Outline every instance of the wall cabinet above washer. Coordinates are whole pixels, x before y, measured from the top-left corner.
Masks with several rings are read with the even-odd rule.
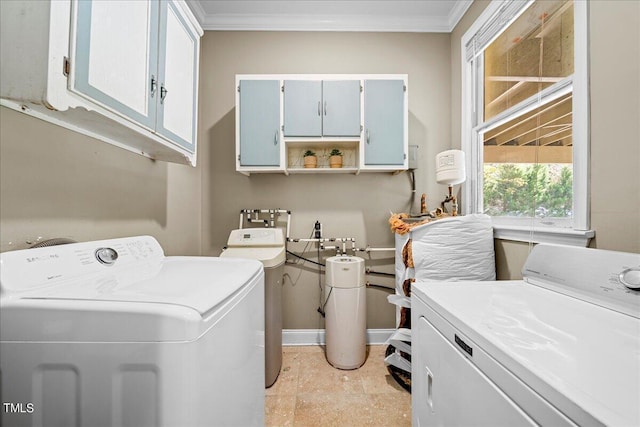
[[[399,169],[405,166],[407,151],[404,145],[405,141],[405,123],[406,113],[404,109],[405,99],[405,86],[403,80],[391,79],[379,80],[367,79],[364,84],[365,89],[364,102],[364,167],[376,167],[380,165],[397,165]]]
[[[281,163],[280,130],[281,93],[279,80],[240,80],[237,85],[239,99],[237,107],[239,119],[238,127],[239,137],[243,142],[238,148],[237,161],[240,167],[280,168]]]
[[[408,166],[408,112],[407,75],[236,75],[236,170],[244,174],[271,172],[290,173],[351,173],[405,170]],[[330,153],[334,148],[344,151],[343,168],[330,168],[329,161]],[[308,150],[316,152],[318,157],[318,168],[304,168],[303,154]]]
[[[196,165],[197,98],[200,27],[184,0],[143,0],[132,2],[111,2],[92,0],[60,0],[31,2],[1,2],[2,44],[2,105],[6,106],[154,159]]]
[[[284,127],[283,132],[285,137],[318,137],[322,136],[335,137],[359,137],[361,132],[361,86],[359,80],[285,80],[283,84],[284,100]]]

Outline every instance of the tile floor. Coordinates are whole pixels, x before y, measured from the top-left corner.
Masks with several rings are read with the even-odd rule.
[[[281,372],[275,384],[266,391],[266,426],[411,426],[411,395],[396,383],[388,372],[383,360],[386,345],[367,346],[367,358],[365,364],[357,370],[341,370],[334,368],[327,362],[323,346],[283,347],[283,363]]]

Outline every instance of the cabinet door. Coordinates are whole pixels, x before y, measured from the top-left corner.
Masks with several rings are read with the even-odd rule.
[[[403,166],[405,159],[405,133],[404,82],[400,80],[366,80],[364,88],[364,137],[365,165],[394,165]]]
[[[292,80],[284,82],[284,136],[322,136],[322,81],[311,81]]]
[[[280,134],[279,130],[280,122],[280,86],[278,80],[240,80],[239,111],[240,166],[280,166]]]
[[[152,80],[157,80],[156,70],[157,56],[157,34],[159,6],[158,2],[140,1],[109,1],[86,0],[77,2],[77,22],[75,38],[76,45],[74,61],[72,61],[74,77],[71,83],[71,89],[87,96],[92,100],[151,129],[155,127],[156,105],[152,88]]]
[[[171,1],[161,2],[160,36],[158,90],[159,103],[157,125],[157,132],[190,151],[195,152],[197,113],[197,66],[199,38],[187,23],[175,4]]]
[[[361,123],[360,120],[360,80],[350,80],[348,81],[323,81],[322,85],[323,109],[323,117],[322,132],[323,136],[359,136]]]

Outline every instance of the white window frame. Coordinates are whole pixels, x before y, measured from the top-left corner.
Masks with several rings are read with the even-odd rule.
[[[468,213],[479,213],[482,203],[483,161],[483,145],[480,137],[482,133],[505,122],[516,113],[523,113],[569,92],[573,91],[573,220],[571,226],[563,225],[561,220],[555,226],[549,226],[534,218],[492,217],[495,238],[538,243],[555,243],[585,246],[595,234],[590,228],[589,168],[590,164],[589,145],[589,112],[588,7],[587,2],[574,1],[574,74],[544,90],[534,98],[530,98],[477,126],[482,119],[483,75],[484,66],[482,52],[532,4],[535,0],[493,0],[461,39],[462,92],[461,133],[461,148],[466,154],[467,181],[462,186],[463,210]],[[471,50],[472,42],[476,46]]]

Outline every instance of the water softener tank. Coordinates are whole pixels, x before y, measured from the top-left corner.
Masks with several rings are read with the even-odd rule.
[[[224,257],[246,258],[259,260],[263,263],[265,278],[264,288],[265,292],[264,298],[265,302],[265,335],[264,339],[265,351],[265,384],[267,388],[274,384],[280,372],[282,363],[282,285],[286,255],[285,254],[285,239],[282,228],[249,228],[232,230],[228,240],[228,248],[219,256]]]
[[[366,353],[366,295],[364,258],[349,256],[335,256],[326,259],[326,302],[325,306],[326,346],[327,359],[330,364],[339,369],[356,369],[364,364]]]

